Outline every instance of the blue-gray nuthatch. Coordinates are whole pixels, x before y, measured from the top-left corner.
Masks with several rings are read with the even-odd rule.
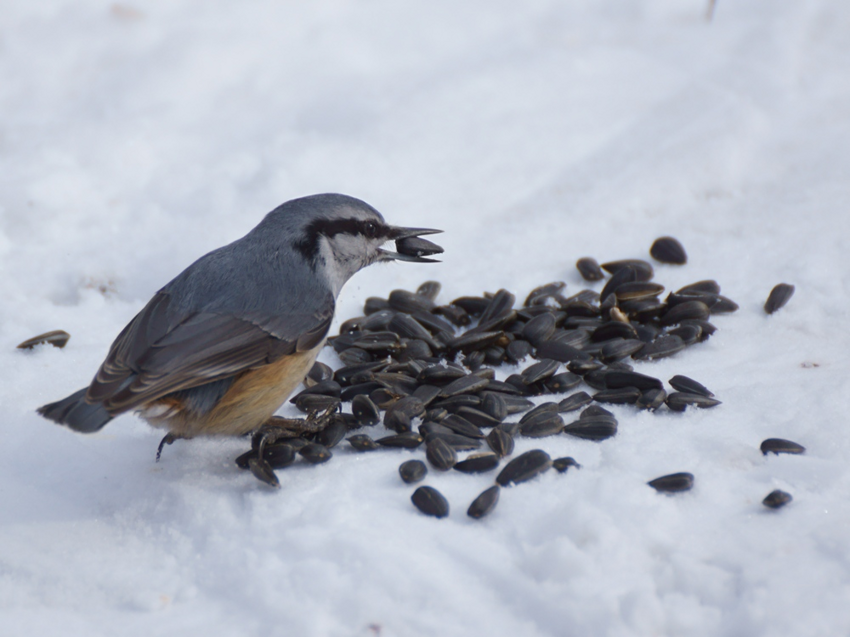
[[[429,229],[387,226],[381,214],[361,200],[338,194],[323,194],[288,201],[271,212],[247,236],[203,256],[163,287],[119,334],[91,384],[64,399],[38,408],[38,414],[79,432],[96,432],[121,413],[136,409],[152,426],[167,429],[169,440],[205,435],[241,435],[262,427],[309,372],[327,336],[340,290],[352,275],[372,263],[395,260],[423,262],[431,260],[381,249],[389,241],[441,232]]]

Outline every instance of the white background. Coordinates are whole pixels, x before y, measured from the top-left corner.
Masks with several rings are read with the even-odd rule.
[[[846,635],[850,630],[850,430],[848,426],[850,282],[850,5],[842,0],[720,0],[711,22],[703,0],[399,2],[166,0],[131,3],[6,0],[0,15],[0,620],[2,635],[524,635]],[[198,440],[175,444],[154,464],[160,433],[128,414],[93,436],[77,435],[36,416],[34,408],[86,386],[116,334],[153,293],[200,255],[247,233],[271,208],[292,197],[330,191],[360,196],[395,224],[443,228],[443,264],[376,266],[355,276],[340,296],[337,320],[357,315],[366,297],[435,278],[443,283],[442,301],[505,287],[523,298],[535,285],[563,279],[574,293],[584,286],[573,265],[578,257],[645,258],[654,237],[673,234],[689,252],[688,266],[657,266],[657,280],[669,288],[714,277],[741,310],[714,320],[720,330],[708,342],[637,370],[666,380],[678,372],[697,378],[724,402],[713,410],[649,414],[619,407],[619,436],[600,444],[564,437],[518,441],[518,451],[542,446],[554,457],[572,455],[584,468],[506,489],[493,516],[474,522],[464,510],[493,477],[452,473],[428,478],[452,503],[449,519],[428,519],[413,508],[396,466],[419,452],[356,454],[340,444],[330,464],[281,470],[282,490],[273,493],[233,464],[245,440]],[[695,473],[695,489],[673,497],[656,494],[645,481],[675,470]],[[53,328],[72,333],[68,347],[16,351],[17,342]],[[757,447],[767,437],[790,438],[808,447],[804,456],[762,456]],[[761,310],[770,289],[781,280],[797,286],[790,304],[772,317]],[[794,502],[774,513],[759,503],[775,487],[793,493]],[[338,363],[329,348],[321,360]]]

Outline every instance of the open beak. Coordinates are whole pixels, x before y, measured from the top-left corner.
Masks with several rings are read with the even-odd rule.
[[[391,252],[383,249],[379,250],[381,260],[396,260],[423,263],[439,262],[426,256],[443,253],[443,248],[427,240],[420,238],[420,235],[441,233],[442,230],[422,228],[411,228],[391,227],[388,239],[395,240],[397,252]]]

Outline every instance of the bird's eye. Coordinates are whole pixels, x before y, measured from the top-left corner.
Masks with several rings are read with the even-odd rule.
[[[370,238],[375,238],[378,233],[378,225],[374,222],[370,221],[365,224],[365,234]]]

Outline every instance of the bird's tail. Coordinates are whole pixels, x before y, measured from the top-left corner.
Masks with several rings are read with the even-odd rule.
[[[37,409],[38,413],[48,419],[67,426],[76,432],[89,433],[96,432],[106,425],[112,417],[101,403],[90,404],[84,401],[88,387],[78,391],[62,400],[45,405]]]

